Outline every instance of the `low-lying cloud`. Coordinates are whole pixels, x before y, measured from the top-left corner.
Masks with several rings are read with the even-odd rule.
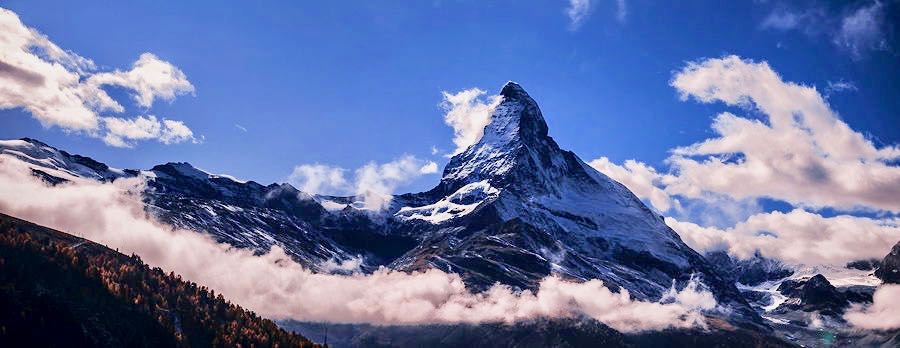
[[[633,300],[627,291],[612,292],[597,279],[577,284],[554,277],[544,278],[536,292],[514,290],[499,284],[482,293],[470,293],[459,276],[434,269],[422,272],[408,273],[382,269],[371,274],[335,275],[313,273],[296,263],[277,245],[264,255],[255,256],[252,250],[238,249],[214,242],[209,236],[164,225],[147,216],[140,195],[144,183],[142,178],[121,179],[106,184],[85,180],[50,187],[31,175],[27,164],[8,156],[0,155],[0,211],[44,225],[88,238],[127,253],[136,253],[151,265],[176,272],[189,279],[212,288],[239,304],[269,318],[356,323],[396,324],[512,322],[543,317],[550,318],[588,316],[622,332],[631,332],[672,328],[705,327],[703,312],[717,307],[712,294],[694,280],[679,292],[673,288],[658,303]]]
[[[873,303],[867,306],[859,305],[855,305],[845,313],[844,317],[854,328],[873,330],[889,330],[900,329],[900,292],[900,285],[896,284],[885,284],[880,286],[873,295]]]
[[[730,228],[723,229],[702,226],[689,222],[679,221],[671,217],[666,218],[666,223],[678,233],[687,245],[701,253],[725,249],[730,255],[740,258],[751,258],[758,252],[763,256],[794,264],[842,266],[851,261],[883,257],[900,237],[900,219],[884,219],[880,220],[844,215],[832,217],[826,217],[800,209],[796,209],[786,213],[776,211],[767,213],[756,214]]]
[[[437,173],[438,167],[437,163],[420,159],[410,155],[405,155],[393,161],[382,163],[371,162],[355,170],[354,178],[350,180],[345,177],[346,170],[342,168],[320,164],[305,164],[296,166],[288,179],[290,183],[306,193],[317,194],[330,194],[335,195],[350,194],[354,195],[363,202],[365,208],[378,211],[384,209],[391,202],[393,194],[398,187],[424,175]]]

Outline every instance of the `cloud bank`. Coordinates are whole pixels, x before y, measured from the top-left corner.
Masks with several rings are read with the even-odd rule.
[[[866,259],[879,259],[885,255],[896,241],[900,240],[900,219],[884,219],[880,220],[846,215],[826,217],[800,209],[796,209],[786,213],[776,212],[756,214],[730,228],[722,229],[701,226],[690,222],[679,221],[670,217],[665,218],[666,223],[677,232],[685,243],[700,253],[719,250],[724,250],[734,256],[741,258],[751,258],[757,251],[763,256],[794,264],[842,266],[851,261]]]
[[[676,74],[671,83],[679,92],[683,100],[691,98],[704,103],[719,102],[761,112],[766,122],[723,112],[716,117],[712,127],[719,137],[673,150],[673,155],[669,160],[677,173],[667,184],[667,192],[695,198],[705,191],[721,193],[736,198],[765,197],[783,200],[799,206],[826,207],[849,209],[864,207],[900,213],[900,168],[886,162],[900,158],[900,148],[893,146],[878,148],[860,133],[853,130],[839,118],[815,88],[785,81],[763,61],[759,63],[733,56],[693,62]]]
[[[118,86],[132,93],[136,104],[144,109],[151,107],[155,100],[173,100],[176,96],[193,92],[194,88],[180,69],[150,53],[143,53],[128,71],[98,72],[93,61],[61,48],[35,29],[25,26],[14,12],[0,8],[0,109],[24,109],[45,127],[59,127],[67,131],[78,132],[103,139],[106,144],[119,147],[132,147],[135,141],[154,139],[166,144],[176,143],[194,139],[192,132],[183,122],[165,119],[161,121],[152,116],[138,116],[130,119],[100,114],[107,113],[122,113],[126,109],[103,90],[103,86]]]
[[[826,264],[841,265],[854,260],[882,257],[900,237],[900,223],[896,216],[900,209],[900,169],[895,162],[900,156],[900,148],[893,146],[877,147],[861,133],[850,128],[828,104],[826,98],[814,87],[783,80],[766,62],[756,62],[734,56],[689,63],[674,74],[671,84],[679,93],[682,100],[693,99],[702,103],[721,103],[753,113],[754,117],[742,117],[730,112],[721,112],[714,120],[712,127],[716,136],[691,145],[674,148],[666,162],[670,167],[670,172],[660,172],[645,163],[630,160],[618,165],[603,157],[590,161],[592,167],[623,184],[639,197],[669,216],[666,221],[691,247],[699,251],[726,250],[733,256],[746,258],[759,251],[765,256],[796,264]],[[767,198],[788,202],[796,208],[788,212],[753,213],[758,200]],[[828,207],[840,212],[875,211],[882,217],[870,218],[847,215],[824,217],[814,211]],[[724,225],[705,219],[722,215],[727,221],[729,216],[744,216],[730,224]],[[699,206],[703,212],[701,219],[691,216]],[[841,84],[840,89],[852,88],[852,84]]]
[[[136,253],[151,265],[176,272],[186,278],[212,288],[239,304],[269,318],[357,323],[394,324],[512,322],[542,317],[550,318],[588,316],[622,332],[632,332],[673,328],[706,327],[702,312],[716,309],[716,302],[712,294],[694,280],[678,292],[673,288],[658,302],[634,301],[626,291],[612,292],[598,280],[576,283],[549,276],[542,281],[537,292],[518,292],[499,284],[483,293],[470,293],[459,276],[432,269],[424,272],[406,273],[382,269],[372,274],[356,274],[347,276],[312,273],[295,262],[276,246],[264,255],[255,256],[251,250],[237,249],[215,242],[208,236],[163,225],[146,215],[139,195],[144,183],[141,178],[121,179],[105,184],[87,180],[51,187],[31,175],[27,164],[5,155],[0,155],[0,211],[44,225],[91,239],[126,253]]]
[[[877,330],[889,330],[900,329],[900,292],[900,285],[896,284],[886,284],[880,286],[873,295],[873,303],[868,306],[855,305],[845,313],[844,318],[853,326],[860,329]]]

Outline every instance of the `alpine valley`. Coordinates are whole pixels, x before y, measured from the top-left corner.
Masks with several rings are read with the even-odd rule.
[[[117,169],[84,156],[72,154],[34,139],[0,141],[0,160],[27,162],[33,175],[53,186],[79,180],[113,181],[124,177],[141,177],[147,182],[141,198],[147,213],[167,225],[212,235],[218,242],[263,253],[277,245],[301,265],[320,273],[374,272],[382,267],[400,271],[418,271],[434,268],[460,275],[471,291],[484,291],[497,282],[521,290],[535,290],[540,280],[551,275],[578,282],[596,279],[615,291],[627,290],[635,300],[658,301],[672,288],[680,289],[695,280],[714,295],[719,309],[705,313],[709,328],[623,334],[589,319],[543,320],[515,324],[392,326],[334,324],[328,339],[331,346],[393,345],[405,346],[477,344],[491,346],[587,345],[591,341],[623,346],[647,345],[678,346],[778,346],[835,344],[900,346],[900,332],[872,332],[851,330],[841,317],[850,306],[871,303],[874,289],[883,282],[897,283],[899,245],[883,260],[861,260],[840,268],[788,265],[760,256],[739,260],[721,251],[702,255],[687,246],[657,212],[653,211],[624,186],[592,168],[571,151],[562,150],[548,133],[548,126],[536,102],[516,83],[508,82],[499,93],[503,100],[496,106],[480,140],[449,160],[438,185],[427,191],[378,198],[387,202],[383,209],[371,209],[364,196],[337,197],[305,193],[288,184],[262,184],[204,172],[187,163],[165,163],[145,170]],[[279,325],[317,341],[322,323],[283,321]]]

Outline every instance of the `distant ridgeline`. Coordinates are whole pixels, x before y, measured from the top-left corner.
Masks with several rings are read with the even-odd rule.
[[[92,242],[5,215],[0,214],[0,347],[83,347],[87,346],[112,347],[310,347],[317,346],[302,336],[284,331],[272,322],[225,300],[222,295],[157,268],[151,268],[134,255],[130,257]]]

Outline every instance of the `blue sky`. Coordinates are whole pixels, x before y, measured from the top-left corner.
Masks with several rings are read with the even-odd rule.
[[[877,146],[900,143],[900,92],[896,26],[897,2],[878,2],[882,16],[872,40],[851,47],[838,36],[842,20],[873,1],[842,3],[756,1],[738,2],[674,2],[624,1],[624,12],[617,1],[591,1],[580,25],[573,26],[568,1],[481,1],[266,2],[252,6],[224,6],[219,3],[128,2],[6,1],[2,6],[18,14],[24,24],[46,34],[56,45],[93,60],[101,70],[126,69],[146,51],[182,70],[195,90],[170,102],[158,101],[148,110],[129,101],[125,90],[107,89],[126,109],[122,115],[150,114],[183,121],[203,143],[164,144],[152,141],[137,142],[133,148],[110,147],[99,139],[53,127],[46,128],[22,109],[1,110],[0,138],[34,137],[71,152],[85,154],[117,167],[144,168],[170,161],[187,161],[204,169],[264,183],[284,181],[297,164],[320,163],[352,169],[371,161],[386,162],[407,154],[445,164],[444,156],[431,154],[431,146],[451,152],[453,130],[444,124],[441,92],[478,87],[494,93],[508,80],[519,81],[540,104],[554,139],[586,160],[605,156],[617,163],[633,158],[665,171],[669,150],[711,137],[712,118],[723,110],[753,117],[754,111],[717,104],[681,100],[669,81],[687,62],[733,55],[767,63],[786,80],[814,86],[824,94],[829,83],[846,82],[854,87],[829,94],[827,102],[850,127],[870,137]],[[427,189],[439,179],[429,174],[399,188],[402,192]]]

